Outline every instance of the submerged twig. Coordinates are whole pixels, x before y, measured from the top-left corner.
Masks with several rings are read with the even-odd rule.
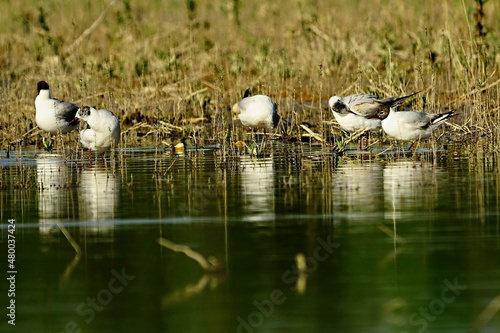
[[[295,288],[298,294],[304,294],[306,290],[308,273],[307,275],[307,263],[305,255],[302,253],[297,253],[295,257],[295,262],[297,270],[298,275],[297,278]]]
[[[78,255],[82,253],[82,251],[80,247],[73,238],[69,232],[64,225],[58,222],[57,223],[58,227],[59,227],[63,234],[74,249]]]
[[[67,266],[63,274],[62,273],[61,281],[62,281],[66,282],[70,276],[76,266],[80,260],[82,255],[79,253],[77,253],[73,259]]]
[[[182,289],[177,290],[169,294],[162,297],[161,302],[162,307],[170,306],[174,304],[179,303],[195,295],[200,293],[208,287],[214,288],[217,287],[220,282],[221,276],[219,275],[208,274],[204,274],[196,284],[188,284]]]
[[[180,245],[163,238],[159,238],[158,241],[159,244],[175,252],[181,252],[190,258],[196,261],[204,270],[213,272],[216,271],[220,271],[223,269],[223,265],[216,258],[212,257],[205,258],[204,256],[188,247],[184,245]]]
[[[494,298],[480,314],[477,318],[474,325],[475,330],[479,331],[482,328],[498,313],[500,312],[500,295],[499,295]]]

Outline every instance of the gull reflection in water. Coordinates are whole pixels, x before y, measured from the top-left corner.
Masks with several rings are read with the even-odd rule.
[[[274,219],[274,169],[272,157],[255,159],[248,156],[241,156],[241,178],[242,192],[243,208],[244,212],[243,216],[247,216],[245,220],[253,222],[268,221]]]
[[[334,199],[333,200],[334,211],[347,214],[349,218],[367,219],[372,220],[375,214],[380,212],[383,208],[383,193],[382,189],[383,179],[383,167],[381,163],[373,161],[346,161],[336,169],[333,180],[334,187],[333,192]]]
[[[398,221],[402,219],[408,220],[425,218],[425,212],[432,212],[437,202],[438,190],[438,180],[444,176],[444,171],[434,166],[428,162],[404,160],[388,163],[384,169],[384,179],[383,183],[385,203],[386,204],[385,215],[385,219],[392,222],[392,228],[384,224],[380,224],[380,229],[388,235],[393,238],[393,251],[386,256],[385,262],[391,262],[393,259],[397,272],[397,255],[405,247],[401,248],[397,244],[405,245],[405,239],[399,235],[397,229]]]
[[[61,232],[76,252],[75,257],[68,264],[61,277],[61,281],[66,281],[78,263],[83,251],[70,232],[63,223],[74,218],[76,214],[76,199],[74,196],[75,192],[73,189],[76,185],[76,174],[75,169],[70,167],[63,157],[59,155],[43,154],[38,157],[36,162],[37,168],[38,198],[39,224],[39,231],[42,242],[49,243],[59,240],[58,236]]]
[[[120,200],[121,184],[121,178],[106,167],[94,167],[94,168],[81,171],[80,185],[78,191],[80,219],[87,222],[83,231],[85,236],[93,236],[97,237],[96,241],[113,241],[114,222],[115,214],[118,209]]]
[[[438,187],[438,180],[443,177],[443,170],[433,166],[430,162],[412,161],[397,161],[387,165],[384,170],[384,194],[386,202],[386,214],[386,218],[392,219],[396,219],[406,215],[410,218],[421,215],[415,213],[433,209],[437,203]]]
[[[51,235],[59,233],[59,226],[61,222],[73,217],[75,212],[74,205],[75,200],[72,196],[74,192],[69,189],[74,186],[75,181],[74,174],[65,161],[60,155],[48,154],[40,154],[36,161],[37,171],[38,195],[39,229],[42,239],[47,241],[51,239]]]

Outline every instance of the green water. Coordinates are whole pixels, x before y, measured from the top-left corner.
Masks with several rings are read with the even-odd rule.
[[[500,273],[499,174],[496,164],[481,165],[449,157],[409,159],[350,157],[337,160],[331,153],[297,145],[274,150],[266,157],[255,159],[215,150],[189,151],[182,155],[150,149],[121,151],[114,165],[67,160],[55,155],[31,152],[0,159],[1,189],[0,299],[2,311],[1,332],[472,332],[498,332],[500,328],[499,300],[490,304],[500,293]],[[223,263],[225,270],[213,273],[206,272],[193,259],[157,244],[160,237],[176,244],[187,246],[205,257],[213,256]],[[299,275],[294,258],[300,252],[306,257],[305,271]],[[13,299],[15,303],[15,326],[8,323],[10,310],[6,308]],[[15,262],[9,262],[9,240],[15,238]],[[11,218],[15,220],[15,232],[9,227]]]

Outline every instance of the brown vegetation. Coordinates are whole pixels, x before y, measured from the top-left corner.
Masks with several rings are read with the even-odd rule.
[[[406,1],[402,0],[338,1],[303,0],[295,1],[246,1],[224,0],[154,1],[114,0],[107,3],[91,1],[46,1],[41,4],[23,0],[0,2],[0,47],[1,89],[0,120],[2,147],[24,138],[23,145],[29,146],[41,138],[35,130],[33,101],[36,94],[36,84],[40,79],[49,82],[54,97],[77,103],[111,109],[121,120],[123,132],[122,145],[159,145],[190,136],[218,141],[224,139],[230,133],[231,105],[240,99],[245,89],[270,95],[278,104],[281,115],[296,125],[307,121],[323,138],[332,126],[322,123],[333,119],[326,100],[333,94],[344,95],[360,92],[372,92],[384,97],[425,90],[414,102],[414,108],[437,112],[454,107],[459,115],[454,120],[457,137],[465,142],[475,142],[481,136],[495,147],[499,121],[500,39],[499,3],[492,1]],[[305,132],[297,125],[288,129],[294,136]],[[70,133],[65,139],[76,143],[76,134]],[[190,118],[207,119],[202,122],[189,122]],[[478,24],[485,33],[477,34]]]

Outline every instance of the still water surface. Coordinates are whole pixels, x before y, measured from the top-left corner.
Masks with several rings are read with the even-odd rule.
[[[1,159],[1,268],[0,298],[2,311],[1,332],[455,332],[500,332],[500,262],[499,173],[496,165],[475,165],[468,161],[440,157],[436,163],[427,158],[406,159],[349,157],[337,160],[327,152],[299,145],[275,150],[260,160],[214,150],[187,151],[183,156],[153,149],[121,150],[113,165],[69,160],[35,150]],[[205,272],[198,263],[185,255],[158,245],[159,237],[189,248],[205,257],[214,256],[226,268],[220,272]],[[9,219],[15,219],[15,297],[9,296],[8,251]],[[9,304],[15,299],[15,326],[8,324]],[[301,252],[305,260],[305,268],[300,274],[294,259]]]

